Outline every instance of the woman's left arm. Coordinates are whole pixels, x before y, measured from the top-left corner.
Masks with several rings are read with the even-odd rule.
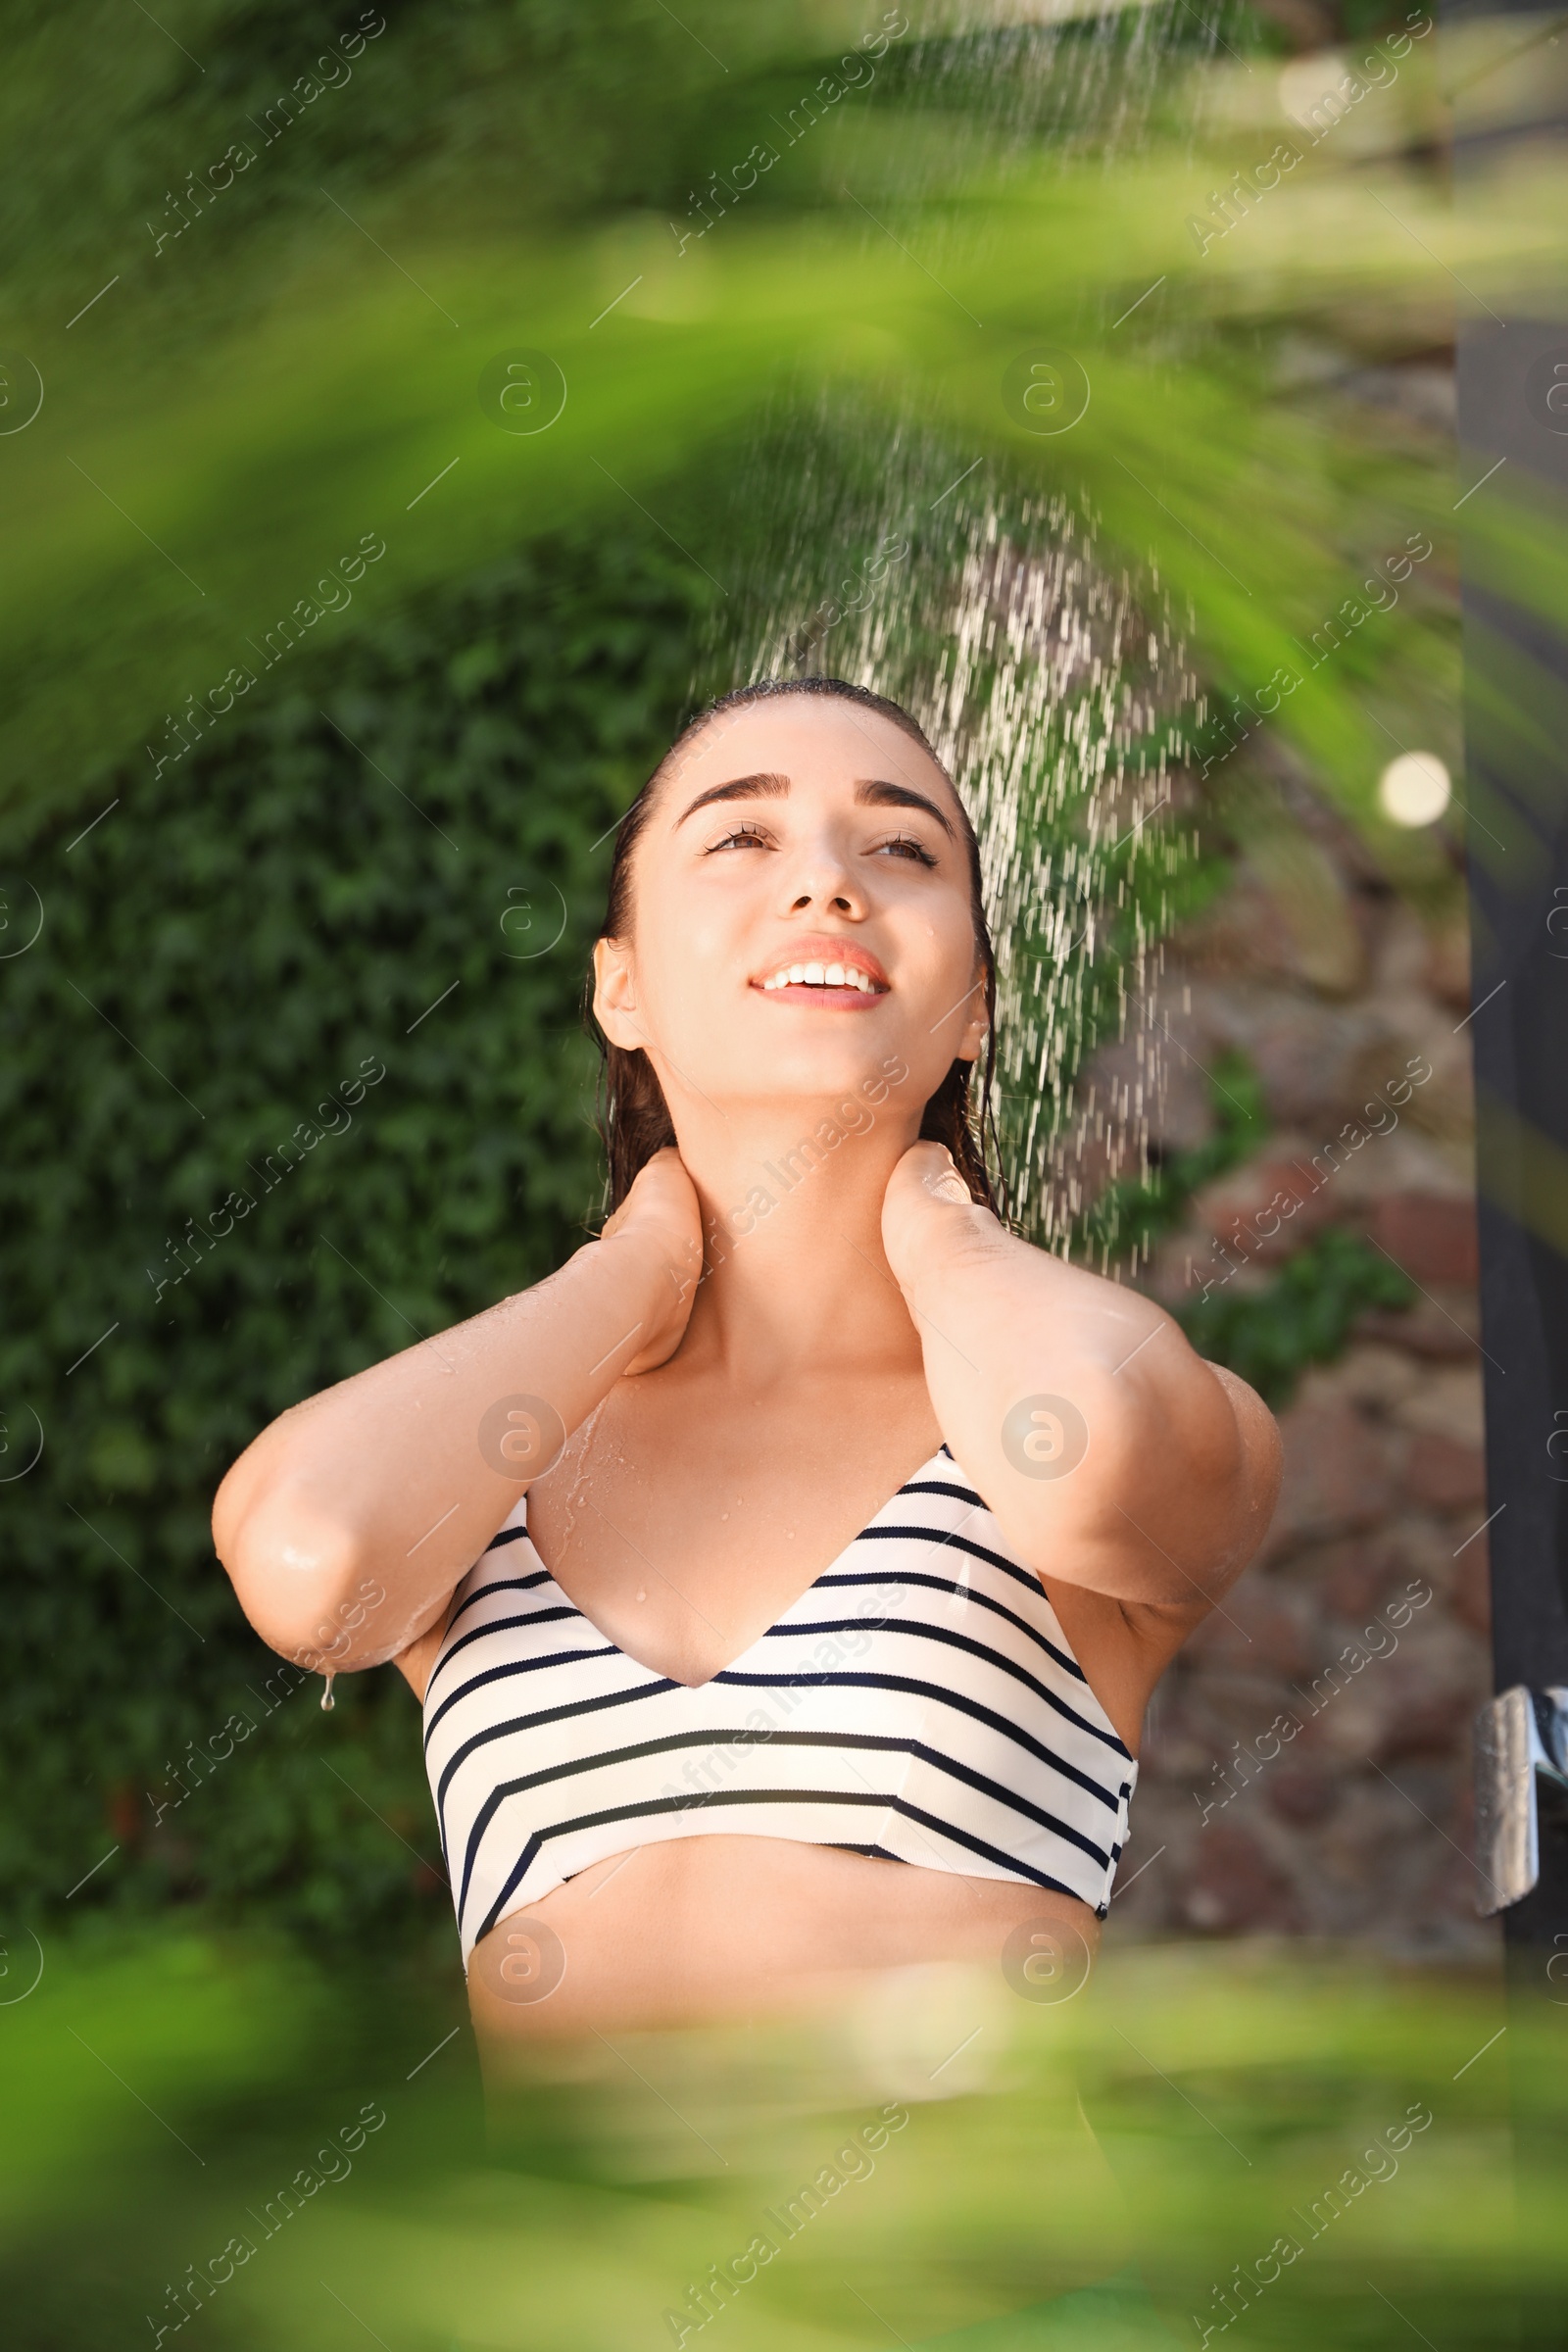
[[[1265,1534],[1279,1488],[1281,1446],[1274,1418],[1246,1383],[1200,1358],[1171,1315],[1140,1294],[1020,1242],[972,1200],[943,1147],[921,1142],[905,1154],[890,1182],[883,1213],[883,1243],[921,1338],[928,1388],[942,1433],[1020,1558],[1051,1578],[1180,1620],[1197,1621],[1242,1572]]]

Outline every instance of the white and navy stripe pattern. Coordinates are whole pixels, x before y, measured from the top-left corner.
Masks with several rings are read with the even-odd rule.
[[[637,1663],[595,1629],[555,1583],[528,1539],[524,1499],[460,1587],[424,1698],[426,1757],[465,1955],[498,1923],[598,1861],[655,1840],[727,1832],[817,1843],[962,1875],[1028,1883],[1078,1897],[1104,1916],[1138,1767],[1087,1684],[1038,1578],[1010,1554],[987,1509],[944,1446],[760,1641],[703,1686],[687,1687]]]

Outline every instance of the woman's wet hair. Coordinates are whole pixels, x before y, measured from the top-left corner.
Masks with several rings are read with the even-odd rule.
[[[971,823],[955,789],[968,859],[975,943],[983,965],[987,1027],[978,1090],[973,1083],[977,1065],[956,1058],[925,1107],[918,1135],[948,1148],[973,1198],[996,1211],[1001,1208],[992,1098],[995,1063],[996,965],[983,902],[979,847]],[[605,918],[599,937],[625,941],[632,933],[633,856],[662,779],[676,757],[719,715],[774,697],[806,695],[848,702],[877,713],[912,739],[946,777],[947,771],[917,721],[896,702],[852,682],[825,676],[767,678],[728,692],[708,704],[687,722],[621,820],[615,835]],[[603,1056],[598,1118],[608,1163],[608,1214],[619,1208],[641,1169],[660,1149],[676,1144],[673,1124],[657,1075],[644,1050],[619,1048],[607,1038],[592,1015],[592,974],[585,993],[589,1026]]]

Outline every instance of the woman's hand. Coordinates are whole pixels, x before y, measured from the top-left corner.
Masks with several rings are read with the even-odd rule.
[[[1005,1249],[1007,1238],[996,1215],[973,1200],[946,1146],[923,1140],[910,1147],[895,1166],[885,1195],[881,1229],[884,1249],[895,1276],[907,1295],[911,1283],[934,1253],[949,1254],[956,1250],[984,1256]]]
[[[457,1582],[565,1443],[622,1375],[663,1362],[681,1342],[701,1269],[702,1244],[698,1197],[673,1150],[656,1154],[606,1230],[550,1278],[460,1325],[341,1382],[266,1428],[227,1474],[214,1508],[214,1542],[252,1625],[272,1646],[304,1663],[353,1669],[399,1655],[437,1621]]]
[[[643,1346],[624,1367],[626,1377],[649,1371],[669,1360],[683,1338],[702,1268],[703,1248],[700,1203],[694,1187],[676,1149],[667,1147],[655,1153],[637,1174],[624,1201],[602,1229],[600,1242],[628,1241],[656,1252],[670,1283],[667,1302],[661,1292],[662,1312],[646,1326]]]

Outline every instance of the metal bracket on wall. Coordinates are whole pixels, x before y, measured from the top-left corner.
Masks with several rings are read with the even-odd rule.
[[[1477,1898],[1480,1915],[1493,1916],[1517,1902],[1535,1887],[1541,1875],[1537,1777],[1543,1774],[1568,1788],[1568,1689],[1557,1687],[1535,1692],[1521,1683],[1499,1693],[1479,1711],[1475,1724],[1476,1865],[1486,1883]]]

